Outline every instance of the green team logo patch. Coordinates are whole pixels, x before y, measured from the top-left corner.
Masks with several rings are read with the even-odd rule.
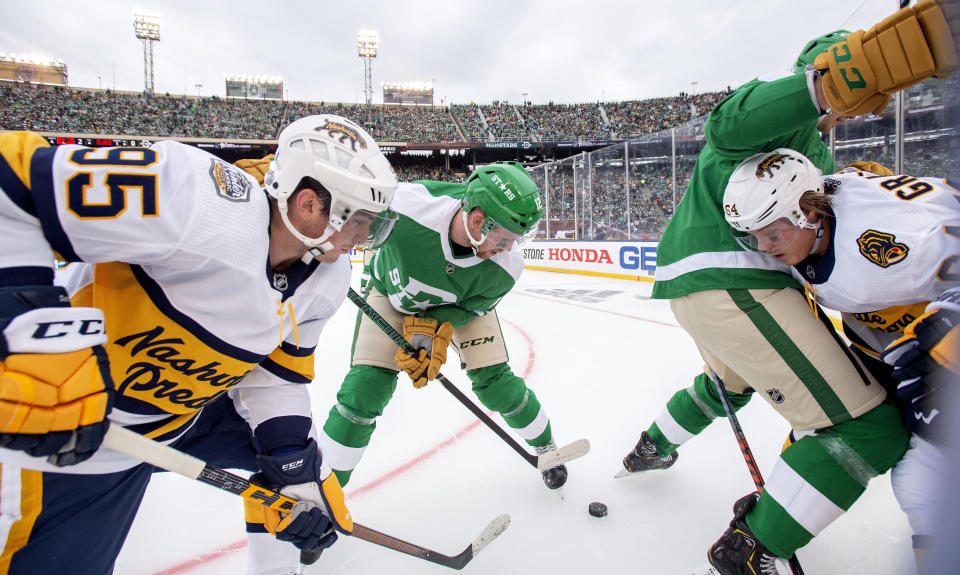
[[[867,230],[857,240],[860,253],[871,262],[883,268],[889,267],[904,260],[907,256],[909,249],[907,245],[896,241],[894,235],[874,230]]]

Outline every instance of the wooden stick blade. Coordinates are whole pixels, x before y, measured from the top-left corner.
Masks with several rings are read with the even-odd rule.
[[[542,471],[552,468],[564,463],[581,457],[587,454],[590,449],[590,442],[586,439],[579,439],[569,444],[547,453],[540,455],[537,459],[537,467]]]

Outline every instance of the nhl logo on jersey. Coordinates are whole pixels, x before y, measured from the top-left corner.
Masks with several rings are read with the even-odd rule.
[[[765,391],[770,397],[772,401],[776,404],[782,404],[785,399],[785,397],[777,388],[771,388]]]
[[[445,270],[448,275],[453,274],[455,270],[455,266],[451,263],[447,263],[446,266]]]
[[[907,257],[909,249],[907,245],[895,241],[895,235],[874,230],[867,230],[857,240],[860,253],[867,259],[878,266],[886,268],[900,262]]]
[[[273,285],[275,289],[282,292],[286,291],[288,287],[288,280],[286,274],[280,273],[274,273],[272,279]]]
[[[216,159],[211,159],[210,176],[214,183],[218,195],[230,201],[237,202],[248,202],[252,185],[245,175],[240,171]]]

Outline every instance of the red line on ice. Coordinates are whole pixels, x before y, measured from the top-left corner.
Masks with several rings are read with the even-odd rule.
[[[585,305],[541,295],[537,295],[521,291],[517,291],[518,294],[525,296],[571,306],[614,315],[670,327],[680,327],[677,323],[664,322],[643,317]]]
[[[355,497],[374,490],[382,485],[399,476],[427,460],[454,443],[460,438],[476,429],[483,423],[479,420],[475,420],[435,446],[376,479],[346,493],[347,498]],[[248,542],[244,538],[221,548],[208,552],[166,569],[154,573],[154,575],[181,575],[193,569],[210,563],[228,555],[233,552],[246,548]],[[535,362],[535,353],[532,338],[518,325],[509,321],[501,320],[505,323],[516,330],[526,342],[529,351],[526,365],[522,377],[526,379],[533,370]],[[488,415],[493,413],[488,410]]]

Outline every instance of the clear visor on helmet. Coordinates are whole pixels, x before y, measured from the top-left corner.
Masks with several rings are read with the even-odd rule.
[[[381,246],[387,239],[398,219],[398,215],[390,209],[377,213],[364,210],[358,210],[352,214],[342,226],[340,232],[352,236],[359,247],[363,249],[375,249]]]
[[[784,253],[796,241],[802,229],[786,218],[781,218],[758,230],[750,232],[743,232],[730,227],[730,233],[738,242],[741,246],[748,250],[778,255]]]
[[[522,234],[515,233],[499,225],[489,217],[482,227],[485,239],[483,243],[487,246],[494,248],[506,249],[510,249],[515,241],[521,248],[534,238],[537,232],[535,228],[526,233]]]

